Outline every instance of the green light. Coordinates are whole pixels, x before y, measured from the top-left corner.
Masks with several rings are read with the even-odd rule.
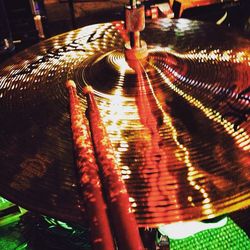
[[[17,225],[19,224],[17,222],[0,228],[0,249],[7,250],[30,250],[25,239],[23,238]]]
[[[0,198],[0,249],[7,250],[29,250],[29,249],[26,242],[22,237],[19,231],[17,226],[20,219],[23,214],[27,212],[26,210],[1,197]]]
[[[223,219],[214,224],[217,228],[212,228],[201,231],[193,235],[183,239],[175,239],[169,238],[170,250],[244,250],[250,250],[250,240],[246,233],[241,229],[227,216],[227,222],[223,227],[221,223],[226,220]],[[0,249],[9,250],[31,250],[27,244],[27,239],[24,239],[18,226],[18,222],[22,212],[16,213],[11,213],[6,215],[4,211],[4,216],[0,217],[0,225],[6,225],[1,227],[0,228]],[[86,228],[77,228],[77,226],[72,226],[63,222],[44,216],[45,222],[43,226],[40,221],[40,231],[43,227],[44,232],[51,229],[58,241],[58,235],[60,235],[72,244],[72,249],[90,249],[89,241]],[[14,204],[0,197],[0,212],[13,208]],[[210,223],[207,223],[207,228],[211,227]],[[60,227],[65,230],[65,232],[61,231]],[[46,222],[47,223],[47,229],[46,230]],[[12,211],[11,209],[6,211]],[[21,211],[23,210],[18,207]]]
[[[2,197],[0,197],[0,211],[5,209],[11,206],[13,203],[11,203],[11,202],[7,200]]]
[[[228,221],[225,226],[219,228],[209,229],[198,233],[194,235],[184,239],[177,239],[179,240],[170,239],[170,249],[173,250],[207,250],[205,249],[214,250],[250,250],[250,242],[249,238],[244,231],[237,226],[229,217]]]
[[[44,217],[45,221],[47,221],[50,225],[50,227],[59,226],[67,230],[72,230],[73,232],[73,228],[69,225],[66,223],[59,220],[56,220],[56,219],[45,216]]]
[[[19,221],[20,217],[25,213],[27,212],[26,210],[20,207],[1,197],[0,198],[0,227],[2,227],[15,222]]]
[[[202,231],[214,228],[225,226],[227,222],[227,217],[224,217],[224,218],[216,222],[208,223],[196,221],[185,222],[181,222],[165,225],[159,226],[158,231],[163,235],[165,235],[169,237],[167,238],[174,239],[181,239],[186,238],[195,234]]]

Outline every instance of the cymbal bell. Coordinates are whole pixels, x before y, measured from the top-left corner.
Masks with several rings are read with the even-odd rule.
[[[146,62],[136,74],[126,63],[123,52],[123,31],[121,22],[105,23],[88,26],[54,37],[20,53],[3,64],[0,76],[0,153],[1,160],[0,194],[26,208],[67,221],[78,222],[84,219],[84,205],[81,198],[76,174],[70,125],[69,102],[65,83],[68,78],[75,80],[84,111],[88,107],[81,88],[86,84],[93,87],[96,100],[115,152],[116,159],[130,196],[130,201],[139,226],[155,226],[166,223],[212,218],[221,214],[228,213],[250,205],[250,156],[249,95],[250,63],[249,41],[225,32],[220,27],[196,21],[163,19],[149,22],[142,34],[143,40],[147,42],[149,55]]]

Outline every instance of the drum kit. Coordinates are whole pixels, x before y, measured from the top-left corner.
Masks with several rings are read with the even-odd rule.
[[[212,24],[184,19],[164,19],[146,20],[145,28],[140,33],[139,41],[146,41],[146,56],[142,59],[130,59],[124,44],[132,39],[127,34],[123,21],[118,21],[91,25],[53,37],[21,52],[2,63],[0,75],[0,157],[1,161],[0,194],[5,198],[25,208],[66,222],[83,224],[88,222],[88,208],[84,193],[83,177],[79,179],[77,168],[74,133],[71,123],[72,114],[69,92],[64,84],[71,79],[75,84],[75,93],[77,97],[77,107],[87,123],[86,128],[94,145],[95,130],[91,126],[91,108],[88,95],[93,98],[104,128],[113,150],[112,158],[115,162],[114,172],[122,178],[124,189],[130,204],[130,215],[134,216],[136,225],[140,228],[156,228],[164,224],[189,221],[201,221],[247,208],[250,204],[250,125],[249,121],[250,105],[250,41],[227,32],[220,27]],[[85,159],[81,172],[83,176],[87,164],[91,168],[95,167],[92,160]],[[106,170],[98,170],[102,183]],[[108,195],[104,192],[104,203],[110,204]],[[91,87],[91,94],[85,94],[84,89]],[[96,160],[100,167],[100,157],[96,156]]]

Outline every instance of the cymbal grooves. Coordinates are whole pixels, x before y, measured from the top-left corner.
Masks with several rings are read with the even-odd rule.
[[[149,53],[147,62],[143,67],[140,78],[135,73],[126,63],[123,53],[123,40],[118,23],[107,23],[88,26],[50,39],[19,54],[2,65],[0,76],[0,149],[1,166],[0,185],[1,194],[23,206],[45,214],[69,221],[78,222],[84,210],[73,168],[74,160],[67,92],[64,86],[66,79],[74,79],[84,112],[88,104],[81,90],[84,85],[92,86],[97,104],[113,147],[115,156],[130,197],[131,206],[135,214],[139,226],[153,226],[180,221],[211,218],[221,214],[228,213],[250,205],[250,174],[249,170],[250,156],[250,140],[249,109],[250,97],[249,84],[250,74],[249,41],[233,36],[210,24],[182,19],[176,20],[161,19],[147,24],[141,38],[147,42]]]

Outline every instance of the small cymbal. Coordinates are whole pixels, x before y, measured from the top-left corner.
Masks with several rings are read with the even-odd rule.
[[[142,35],[148,46],[149,56],[140,73],[136,74],[126,63],[123,53],[123,37],[122,24],[118,22],[92,25],[54,37],[20,53],[3,64],[0,76],[0,152],[1,163],[0,190],[2,195],[24,207],[56,218],[79,223],[84,216],[84,205],[80,196],[75,167],[67,90],[64,86],[68,77],[75,80],[84,111],[88,107],[81,90],[85,83],[93,87],[96,100],[115,151],[117,162],[128,190],[132,207],[139,226],[156,226],[160,224],[189,220],[197,220],[210,218],[249,206],[250,202],[250,163],[249,86],[250,72],[249,41],[225,32],[220,27],[196,21],[163,19],[148,23]]]

